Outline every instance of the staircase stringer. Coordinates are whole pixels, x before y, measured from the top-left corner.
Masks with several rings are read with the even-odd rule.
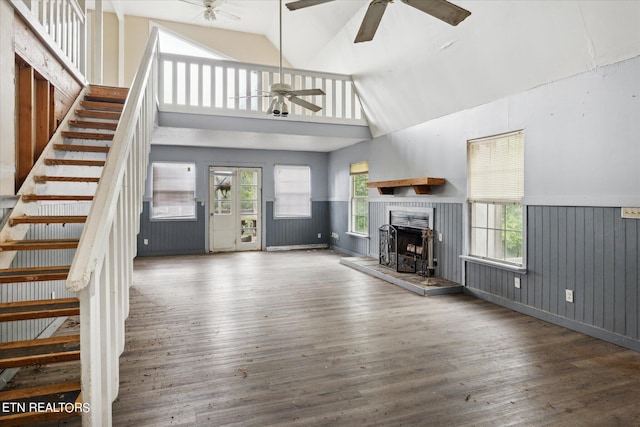
[[[22,224],[11,226],[11,219],[25,215],[35,215],[39,208],[38,203],[23,202],[22,195],[32,194],[36,193],[36,189],[37,183],[35,177],[44,174],[46,169],[45,159],[53,156],[54,148],[54,144],[64,144],[64,138],[62,133],[69,130],[70,126],[69,122],[76,119],[76,110],[80,108],[80,104],[90,87],[86,86],[80,93],[67,114],[49,141],[20,188],[16,194],[20,197],[15,206],[12,210],[0,231],[0,242],[12,240],[23,240],[29,230],[29,224]],[[17,253],[16,251],[0,251],[0,269],[9,268]]]

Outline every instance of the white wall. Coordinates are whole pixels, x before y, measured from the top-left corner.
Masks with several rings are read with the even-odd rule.
[[[432,196],[419,196],[420,200],[439,202],[463,202],[466,196],[466,140],[521,129],[525,129],[525,204],[577,206],[640,206],[640,57],[631,59],[558,81],[477,107],[462,111],[377,138],[370,143],[369,155],[370,181],[376,181],[428,176],[445,178],[448,184],[436,190]],[[362,160],[362,152],[346,149],[332,154],[331,169],[339,158],[343,168],[350,162]],[[330,176],[330,199],[336,200],[345,198],[339,184]],[[407,190],[404,195],[413,196],[413,190]],[[382,197],[372,192],[372,198]]]
[[[300,63],[292,55],[291,60],[296,67],[330,71],[352,75],[374,136],[380,136],[537,87],[555,81],[640,55],[640,2],[624,0],[537,0],[515,1],[485,0],[455,0],[456,4],[473,12],[466,20],[454,27],[445,24],[399,2],[389,5],[373,41],[354,45],[353,40],[367,5],[321,49],[308,61]]]

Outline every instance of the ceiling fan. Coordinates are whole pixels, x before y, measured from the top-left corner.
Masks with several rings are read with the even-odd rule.
[[[203,16],[205,20],[210,21],[216,21],[218,18],[218,16],[226,18],[237,21],[241,18],[220,8],[227,0],[179,0],[181,1],[195,6],[204,7]]]
[[[453,26],[456,26],[472,13],[445,0],[400,0],[404,3],[445,22]],[[393,0],[372,0],[369,6],[362,22],[354,43],[364,42],[372,40],[388,4],[393,2]],[[287,8],[292,11],[312,6],[329,2],[334,0],[298,0],[286,4]]]
[[[257,95],[264,97],[273,97],[266,113],[271,114],[277,117],[288,117],[289,112],[286,104],[285,99],[306,109],[317,112],[323,108],[312,103],[300,98],[302,96],[310,96],[325,95],[324,91],[316,88],[312,89],[293,90],[292,86],[283,82],[282,61],[282,0],[279,0],[279,76],[280,82],[271,84],[269,91],[265,91],[263,95]]]

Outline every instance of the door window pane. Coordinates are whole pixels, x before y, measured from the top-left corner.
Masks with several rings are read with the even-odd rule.
[[[233,176],[231,173],[223,172],[215,172],[214,177],[214,190],[213,211],[215,215],[232,215],[232,207],[233,197],[232,192]]]

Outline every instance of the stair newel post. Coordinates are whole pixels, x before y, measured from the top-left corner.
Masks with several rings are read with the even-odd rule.
[[[100,340],[93,338],[100,336],[100,295],[96,290],[95,275],[92,275],[87,286],[77,293],[80,304],[81,378],[83,401],[90,403],[90,411],[82,413],[83,426],[95,426],[106,425],[102,423],[105,411],[112,412],[103,406],[103,401],[100,397],[102,393],[101,386],[101,376],[102,356]]]

